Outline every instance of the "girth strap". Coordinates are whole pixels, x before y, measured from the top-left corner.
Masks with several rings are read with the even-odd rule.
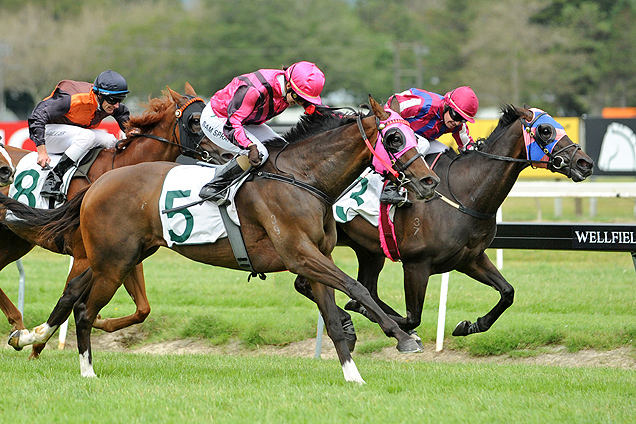
[[[240,227],[233,222],[230,218],[227,211],[227,204],[223,204],[218,206],[221,217],[227,232],[228,238],[234,255],[239,265],[242,270],[250,272],[250,277],[257,276],[263,280],[267,277],[262,273],[258,273],[253,269],[245,244]]]

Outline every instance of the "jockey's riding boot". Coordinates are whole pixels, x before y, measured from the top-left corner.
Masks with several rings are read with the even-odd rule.
[[[243,154],[232,159],[223,166],[218,168],[213,179],[208,183],[203,186],[199,194],[202,199],[214,201],[218,201],[224,198],[225,192],[233,181],[251,169],[248,157]]]
[[[383,203],[395,204],[398,207],[410,207],[412,203],[407,196],[407,192],[405,188],[398,188],[393,182],[388,182],[384,188],[380,196],[380,202]]]
[[[59,202],[65,202],[65,195],[61,191],[63,175],[76,163],[73,160],[64,154],[56,165],[49,173],[46,178],[41,191],[41,195],[44,197],[52,197]]]

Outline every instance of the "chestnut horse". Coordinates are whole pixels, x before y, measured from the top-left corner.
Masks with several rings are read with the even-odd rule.
[[[199,123],[199,118],[205,102],[197,96],[191,85],[186,82],[185,89],[186,94],[182,95],[168,88],[163,97],[150,99],[146,109],[142,115],[131,117],[127,127],[128,138],[121,141],[116,148],[101,150],[86,176],[81,178],[75,177],[70,184],[67,195],[70,199],[79,191],[108,171],[112,169],[148,161],[174,161],[182,154],[207,160],[219,161],[208,153],[211,143],[207,138],[203,138]],[[0,270],[28,253],[38,242],[36,233],[23,226],[8,228],[3,224],[0,228]],[[13,329],[25,329],[21,313],[0,288],[0,308],[6,316]],[[139,265],[124,284],[133,298],[145,299],[145,292],[142,266]],[[68,281],[80,274],[87,267],[85,259],[76,254],[74,264],[69,274]],[[6,150],[14,164],[32,151],[6,146]],[[63,251],[55,241],[48,241],[43,247],[58,253],[74,254],[73,246],[68,244]],[[95,326],[110,332],[118,328],[107,321],[97,320]],[[134,313],[138,320],[148,315],[149,310],[139,309]],[[43,346],[39,346],[32,352],[32,357],[37,357]],[[58,237],[65,237],[70,240],[71,234],[59,234]],[[3,193],[8,193],[8,187]]]
[[[560,124],[545,112],[508,105],[502,108],[503,114],[497,126],[488,138],[480,141],[478,150],[468,151],[458,155],[451,149],[440,156],[433,169],[442,178],[435,201],[415,202],[411,208],[398,208],[395,214],[395,232],[404,274],[405,299],[407,315],[403,317],[380,299],[377,291],[378,277],[384,265],[385,255],[380,245],[378,228],[359,216],[347,223],[338,225],[338,244],[348,245],[355,251],[359,266],[357,279],[367,288],[378,305],[407,332],[419,327],[429,276],[456,270],[498,291],[501,299],[486,315],[478,318],[474,323],[468,320],[459,322],[452,335],[460,336],[487,331],[500,316],[513,302],[514,290],[489,259],[485,252],[496,234],[496,213],[509,193],[522,170],[531,165],[540,166],[567,176],[577,183],[592,174],[593,160],[571,141]],[[348,312],[339,310],[352,347],[355,343],[355,334]],[[311,298],[311,291],[302,277],[298,277],[295,285],[298,291]],[[371,318],[359,302],[352,300],[344,307]]]
[[[427,165],[417,150],[415,137],[407,122],[394,112],[389,113],[370,97],[373,115],[366,117],[327,113],[307,115],[284,138],[267,141],[271,158],[238,191],[235,200],[246,248],[255,271],[261,273],[289,270],[308,279],[335,346],[347,381],[364,382],[351,357],[337,312],[333,290],[337,289],[363,304],[388,337],[396,337],[400,352],[420,352],[419,346],[380,309],[363,286],[336,267],[330,256],[336,244],[336,227],[331,208],[334,199],[341,193],[373,162],[379,172],[387,172],[388,178],[408,186],[419,199],[431,198],[439,180]],[[108,303],[122,282],[135,266],[162,246],[167,246],[160,218],[162,208],[159,204],[164,179],[174,164],[142,164],[111,171],[92,185],[80,200],[75,199],[55,211],[33,209],[4,197],[0,199],[24,224],[38,227],[47,225],[41,237],[46,238],[78,225],[90,267],[70,283],[47,322],[32,331],[15,331],[10,340],[11,346],[20,347],[35,342],[45,342],[74,310],[82,376],[94,377],[90,340],[90,329],[101,308]],[[236,269],[240,268],[227,237],[212,243],[188,245],[173,244],[170,248],[193,260],[213,265]],[[395,172],[390,162],[400,170]]]
[[[15,169],[15,165],[13,160],[9,152],[12,148],[6,146],[0,142],[0,187],[4,187],[9,185],[14,182]],[[0,137],[0,141],[3,139]]]

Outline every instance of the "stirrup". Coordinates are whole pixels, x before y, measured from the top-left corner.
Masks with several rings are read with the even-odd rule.
[[[40,193],[42,197],[49,197],[54,199],[59,202],[63,202],[66,200],[66,196],[62,191],[62,187],[63,181],[55,172],[51,171],[47,176],[44,183]]]
[[[229,202],[229,189],[231,182],[228,186],[221,188],[213,187],[209,187],[209,183],[203,186],[199,193],[199,197],[207,201],[216,202],[219,206]]]

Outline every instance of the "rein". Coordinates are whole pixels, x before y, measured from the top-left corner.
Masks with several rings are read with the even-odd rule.
[[[270,179],[286,183],[303,189],[309,192],[324,202],[332,206],[337,200],[332,198],[318,189],[309,184],[299,181],[294,178],[283,175],[271,173],[263,171],[259,171],[252,175],[254,179]]]
[[[502,161],[526,163],[531,166],[535,164],[546,164],[548,167],[551,166],[556,169],[562,169],[565,165],[565,161],[558,155],[561,153],[573,147],[574,149],[570,157],[569,166],[566,176],[569,178],[571,175],[571,167],[572,161],[577,152],[581,149],[580,145],[573,143],[573,144],[566,146],[555,153],[549,151],[545,146],[541,146],[544,153],[549,159],[545,161],[541,160],[533,160],[529,158],[521,159],[495,155],[480,151],[479,148],[475,150],[478,153],[489,158]],[[548,114],[544,111],[537,114],[531,122],[521,118],[523,129],[531,138],[536,140],[535,136],[532,132],[532,125],[543,116]],[[560,163],[556,164],[556,159],[560,159]]]
[[[402,171],[406,169],[416,160],[423,155],[419,152],[412,158],[403,165],[398,158],[394,161],[400,165],[400,172],[397,171],[377,154],[366,135],[362,122],[362,114],[349,107],[325,107],[321,109],[332,111],[345,109],[353,111],[356,116],[356,120],[359,131],[367,147],[378,160],[398,181],[400,186],[410,182]],[[316,188],[306,183],[297,180],[292,176],[288,176],[261,171],[254,173],[254,179],[260,179],[262,178],[275,180],[299,187],[308,191],[315,196],[329,205],[333,205],[348,192],[358,183],[359,179],[353,181],[335,200]],[[380,124],[376,116],[376,125],[378,129],[376,137],[376,145],[379,136],[381,139],[381,130],[389,125],[397,123],[402,123],[409,125],[407,121],[400,119],[389,120]],[[274,164],[276,164],[278,156],[283,152],[284,148],[277,154]],[[388,150],[386,152],[393,156]]]

